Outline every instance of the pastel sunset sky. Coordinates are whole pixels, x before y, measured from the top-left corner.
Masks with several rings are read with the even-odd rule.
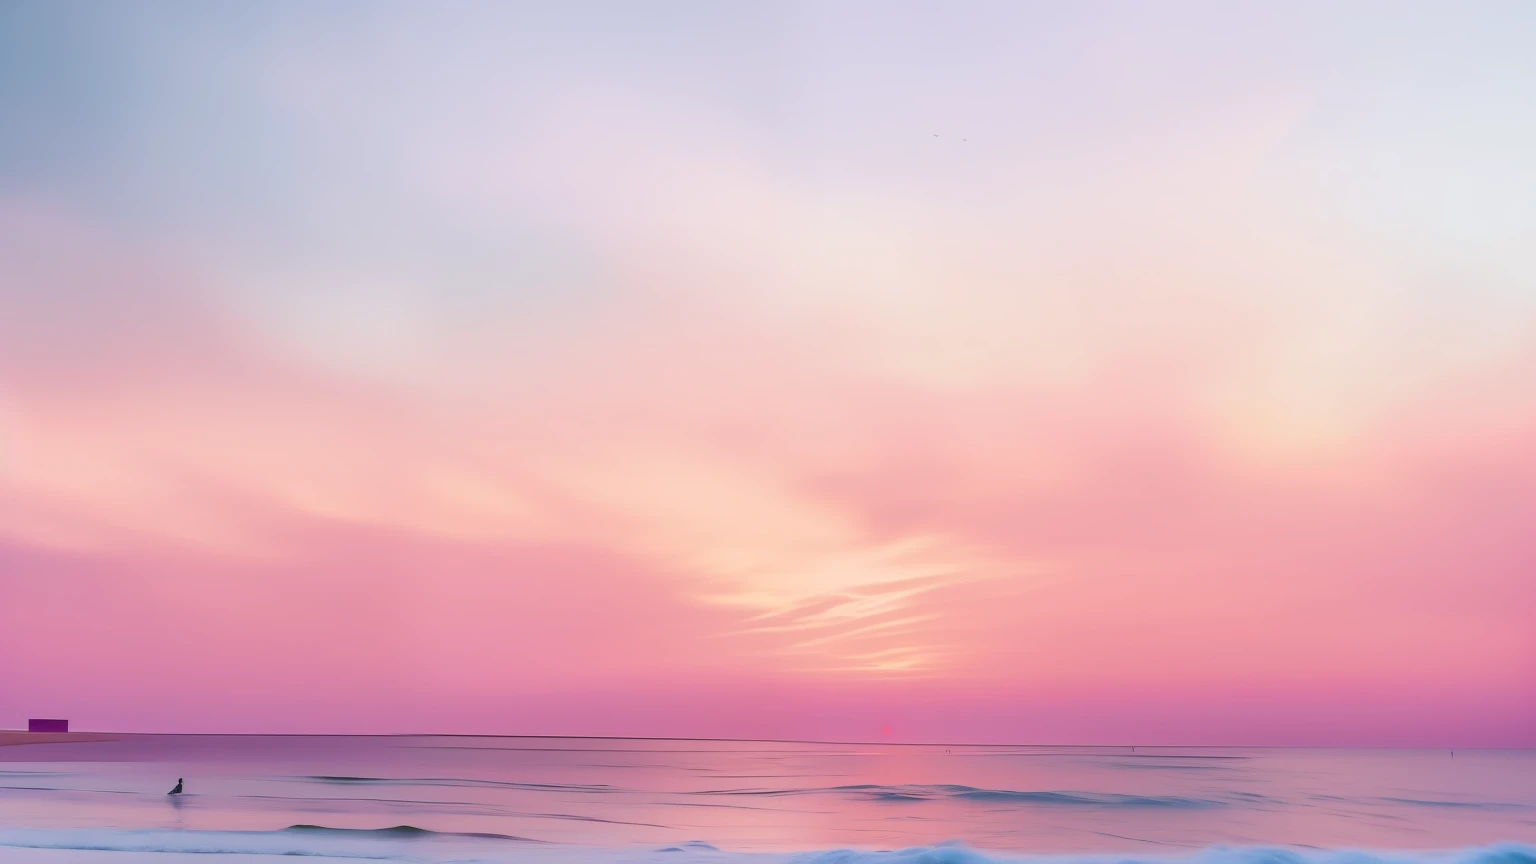
[[[1536,745],[1536,11],[1529,2],[619,2],[115,2],[0,0],[0,727],[61,715],[83,728],[149,731],[394,732],[687,735],[1062,743]]]

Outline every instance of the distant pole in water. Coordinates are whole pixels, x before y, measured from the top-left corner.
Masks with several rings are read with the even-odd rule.
[[[183,794],[183,785],[184,781],[183,778],[178,778],[178,782],[171,791],[166,794],[171,795],[178,795]]]

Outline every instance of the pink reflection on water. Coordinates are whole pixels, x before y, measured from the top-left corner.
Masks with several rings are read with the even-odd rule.
[[[116,741],[0,747],[0,821],[6,825],[272,831],[299,824],[364,830],[406,825],[441,832],[483,832],[587,846],[654,846],[701,839],[727,849],[788,849],[845,846],[886,848],[959,840],[981,847],[1025,851],[1171,851],[1217,844],[1392,848],[1445,848],[1511,840],[1536,840],[1536,753],[1522,751],[1340,750],[1221,748],[1070,748],[796,744],[764,742],[428,737],[125,736]],[[179,776],[187,777],[187,795],[168,801],[163,791]]]

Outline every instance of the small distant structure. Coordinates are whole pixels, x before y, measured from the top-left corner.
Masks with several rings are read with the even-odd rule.
[[[69,721],[65,719],[28,719],[28,731],[35,733],[67,733],[69,729]]]

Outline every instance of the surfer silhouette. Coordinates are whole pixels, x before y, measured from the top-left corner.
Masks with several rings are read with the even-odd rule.
[[[179,795],[183,793],[183,785],[184,781],[183,778],[178,778],[178,781],[174,788],[167,793],[169,795]]]

